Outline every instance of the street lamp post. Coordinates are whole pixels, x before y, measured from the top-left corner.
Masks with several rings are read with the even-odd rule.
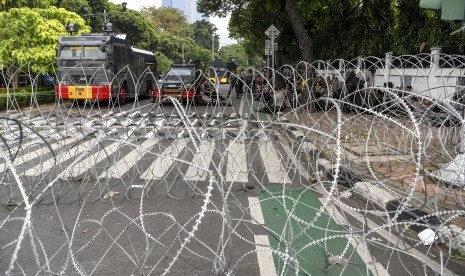
[[[184,42],[182,42],[182,62],[185,63],[184,47]]]
[[[215,32],[213,32],[212,35],[212,62],[214,59],[214,42]]]

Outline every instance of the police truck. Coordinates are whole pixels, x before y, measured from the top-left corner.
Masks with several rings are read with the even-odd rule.
[[[129,41],[111,32],[102,33],[86,34],[79,36],[65,36],[59,38],[57,84],[55,90],[58,100],[77,100],[108,101],[125,105],[127,99],[133,99],[140,96],[152,96],[153,90],[156,86],[157,72],[157,60],[152,52],[132,47]]]

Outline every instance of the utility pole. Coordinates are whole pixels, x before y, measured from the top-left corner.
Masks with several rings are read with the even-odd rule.
[[[272,74],[273,72],[272,77],[273,75],[272,82],[273,88],[275,88],[275,75],[274,71],[275,67],[275,55],[274,50],[275,52],[275,47],[274,43],[275,39],[280,33],[280,31],[273,25],[271,25],[265,32],[265,33],[271,40],[271,61],[272,65],[271,67],[273,71]]]
[[[215,33],[213,31],[212,33],[212,62],[214,59],[214,37]]]

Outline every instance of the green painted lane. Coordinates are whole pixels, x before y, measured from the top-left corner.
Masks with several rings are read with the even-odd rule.
[[[262,106],[260,102],[261,101],[254,101],[252,97],[253,97],[253,95],[249,93],[242,96],[242,100],[241,107],[242,105],[241,114],[244,117],[253,119],[259,121],[269,121],[267,114],[268,113],[258,112],[256,110],[261,108]]]
[[[299,275],[372,275],[367,269],[366,265],[345,236],[351,233],[342,229],[328,214],[319,212],[322,205],[316,194],[306,189],[297,189],[281,186],[267,187],[258,191],[266,226],[270,231],[268,235],[271,247],[277,251],[272,255],[279,275],[296,275],[297,270]],[[260,101],[254,101],[251,94],[243,95],[241,106],[241,115],[253,120],[268,121],[270,117],[265,113],[257,112],[256,109],[261,109]],[[329,264],[328,259],[333,260],[338,256],[342,256],[341,263]]]
[[[322,205],[316,194],[309,190],[279,187],[266,187],[258,191],[260,202],[266,225],[270,231],[268,235],[271,247],[279,252],[273,254],[275,264],[279,275],[296,275],[297,270],[299,275],[372,275],[367,269],[366,265],[345,236],[351,233],[344,230],[328,215],[319,211]],[[329,256],[342,256],[340,263],[334,258]],[[328,264],[335,260],[336,264]]]

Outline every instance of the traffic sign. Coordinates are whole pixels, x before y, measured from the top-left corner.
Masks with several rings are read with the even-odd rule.
[[[271,39],[273,39],[277,37],[280,33],[280,31],[272,24],[265,32],[266,35]]]
[[[272,54],[272,49],[270,48],[265,48],[265,55],[272,55],[271,52]],[[275,47],[274,52],[277,52],[277,50]]]
[[[265,40],[265,49],[270,49],[271,52],[271,40]],[[277,51],[278,45],[278,43],[276,42],[274,42],[274,50]]]

